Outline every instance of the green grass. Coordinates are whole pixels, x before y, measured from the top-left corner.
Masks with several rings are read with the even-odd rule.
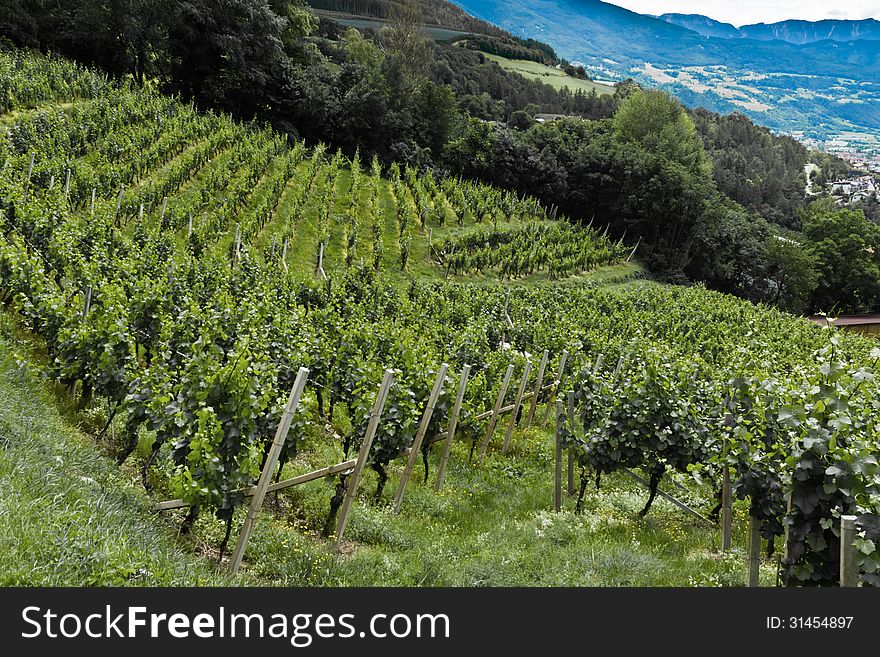
[[[71,426],[62,415],[58,399],[27,363],[28,353],[22,346],[24,336],[15,330],[8,315],[0,314],[0,501],[0,586],[126,585],[141,586],[218,585],[232,583],[208,560],[199,557],[175,538],[176,528],[152,514],[145,491],[103,453],[102,449]]]
[[[439,448],[434,448],[427,485],[419,463],[398,515],[389,508],[404,462],[394,461],[382,500],[374,501],[376,474],[367,470],[349,521],[347,534],[339,549],[321,535],[335,481],[317,481],[268,496],[238,577],[233,580],[218,570],[217,551],[225,525],[211,516],[202,516],[187,537],[177,535],[185,511],[154,513],[149,506],[170,494],[159,481],[151,500],[136,477],[146,445],[120,470],[109,457],[111,445],[97,444],[71,423],[74,416],[85,429],[100,425],[101,403],[83,413],[65,406],[65,397],[39,379],[34,362],[39,362],[39,345],[27,344],[27,336],[14,328],[10,314],[0,314],[0,499],[0,585],[219,585],[230,584],[342,586],[696,586],[741,585],[746,581],[746,544],[747,508],[738,501],[735,506],[734,550],[726,556],[719,551],[720,533],[659,498],[646,519],[637,516],[647,493],[626,476],[605,477],[600,491],[589,486],[582,515],[574,514],[574,498],[566,497],[562,514],[552,512],[553,435],[543,428],[517,429],[507,456],[497,451],[508,424],[503,418],[483,467],[468,461],[469,445],[459,441],[454,447],[443,491],[434,492]],[[302,454],[285,468],[285,478],[343,459],[340,447],[316,427]],[[676,491],[668,481],[663,487],[705,513],[713,504],[711,489]],[[769,562],[762,567],[762,584],[772,585],[776,573]],[[234,544],[246,510],[238,510],[230,546]],[[340,415],[335,422],[342,428],[348,421]]]
[[[574,92],[580,91],[587,93],[594,90],[600,95],[610,95],[614,93],[614,87],[572,77],[561,70],[544,64],[526,60],[515,60],[488,53],[483,53],[486,58],[497,63],[506,70],[517,73],[529,79],[534,79],[551,86],[557,90],[567,88]]]
[[[429,482],[423,485],[421,464],[411,482],[399,514],[389,508],[404,464],[396,462],[380,503],[372,499],[376,483],[374,473],[367,471],[339,553],[318,532],[325,518],[332,489],[326,482],[314,482],[270,498],[252,537],[242,571],[254,580],[283,585],[356,586],[739,586],[746,582],[745,531],[748,510],[739,504],[735,510],[734,551],[724,555],[719,550],[720,532],[697,521],[664,500],[658,500],[645,520],[637,516],[646,499],[646,492],[626,477],[607,477],[598,493],[589,488],[583,514],[574,514],[574,498],[567,498],[562,514],[552,512],[552,435],[542,429],[516,431],[511,452],[504,457],[496,451],[504,431],[500,428],[495,448],[481,468],[469,462],[467,445],[455,445],[443,491],[433,491],[437,460],[431,461]],[[199,541],[215,545],[222,538],[223,524],[211,519],[201,519],[195,528]],[[687,502],[705,510],[713,505],[709,491],[682,494]],[[762,584],[771,585],[776,574],[769,563],[762,570]],[[320,461],[292,465],[285,476],[306,470]],[[236,527],[243,519],[244,511],[238,512]]]

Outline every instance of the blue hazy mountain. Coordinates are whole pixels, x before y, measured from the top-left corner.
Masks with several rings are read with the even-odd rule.
[[[595,76],[616,79],[633,78],[641,82],[666,89],[690,105],[700,105],[719,112],[741,111],[763,125],[782,131],[804,131],[821,136],[845,129],[875,129],[880,127],[880,39],[867,39],[879,25],[877,21],[824,21],[807,29],[798,21],[748,27],[749,36],[730,25],[695,16],[671,22],[657,17],[639,14],[599,0],[455,0],[456,5],[519,36],[537,38],[552,45],[561,56],[584,64]],[[842,40],[846,34],[859,36],[850,40]]]
[[[664,21],[693,31],[704,36],[724,38],[741,38],[743,35],[736,27],[728,23],[721,22],[699,14],[666,13],[657,17]]]
[[[699,14],[666,13],[657,17],[662,20],[696,32],[704,36],[727,38],[746,38],[760,40],[779,40],[799,45],[826,40],[845,42],[860,40],[880,40],[880,21],[871,18],[860,20],[840,20],[830,19],[818,21],[792,20],[744,25],[738,28],[728,23],[723,23]]]

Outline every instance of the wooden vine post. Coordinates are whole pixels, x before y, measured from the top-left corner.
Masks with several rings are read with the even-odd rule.
[[[721,547],[723,552],[729,552],[732,542],[732,494],[729,467],[723,468],[722,485],[722,538]]]
[[[118,193],[114,217],[117,218],[121,209],[122,200],[124,191],[124,185],[121,185]]]
[[[381,416],[393,379],[393,371],[387,368],[375,401],[370,413],[367,429],[348,485],[337,522],[336,535],[336,544],[338,545],[344,534],[352,504],[359,485],[362,474]]]
[[[554,405],[565,369],[565,367],[569,353],[567,350],[564,350],[561,357],[559,368],[550,397],[547,404],[543,425],[546,426],[552,409]]]
[[[87,318],[89,314],[91,305],[93,290],[92,285],[88,285],[84,292],[84,300],[82,314],[83,321]],[[75,400],[78,390],[79,380],[75,380],[70,387],[70,397]]]
[[[748,586],[755,587],[759,586],[761,536],[760,527],[760,520],[750,515],[749,551]]]
[[[318,277],[322,280],[326,280],[327,278],[323,265],[324,257],[324,250],[325,246],[323,240],[319,245],[319,255],[317,269],[317,273]]]
[[[564,407],[561,400],[557,400],[556,405],[556,424],[555,447],[555,470],[554,503],[554,508],[556,512],[560,512],[562,504],[562,438],[564,418]]]
[[[27,198],[33,173],[35,162],[35,153],[31,150],[30,157],[27,178],[25,184],[25,197]]]
[[[236,574],[240,567],[250,535],[255,525],[276,465],[288,435],[293,416],[298,406],[304,388],[310,372],[307,368],[301,367],[298,372],[271,447],[252,498],[229,565],[230,574]]]
[[[857,561],[857,551],[854,545],[854,541],[856,533],[856,529],[855,525],[857,517],[853,515],[841,515],[840,536],[840,587],[857,587],[859,577]]]
[[[522,379],[518,389],[507,432],[502,447],[502,454],[506,454],[508,450],[516,424],[517,416],[521,407],[523,398],[531,370],[531,362],[527,361],[525,365]]]
[[[482,442],[479,455],[478,466],[482,465],[485,455],[494,433],[497,422],[509,385],[514,369],[514,365],[509,365],[501,385],[492,413],[483,442]]]
[[[569,449],[567,453],[567,493],[570,496],[575,494],[574,474],[574,449]],[[574,403],[574,391],[569,391],[567,398],[567,412],[570,430],[574,431],[575,422]]]
[[[449,365],[443,363],[438,374],[431,392],[417,432],[412,444],[408,459],[395,495],[392,508],[393,513],[399,512],[405,490],[413,470],[439,397],[442,391]]]
[[[549,350],[545,349],[540,362],[532,398],[530,402],[530,408],[526,423],[526,427],[531,427],[533,422],[537,407],[539,397],[542,389],[544,373],[545,371],[549,356]]]
[[[458,420],[470,372],[471,366],[466,363],[462,369],[457,393],[451,414],[441,460],[438,471],[437,480],[435,484],[435,491],[441,490],[443,483],[446,469],[450,455],[453,442],[457,427]]]

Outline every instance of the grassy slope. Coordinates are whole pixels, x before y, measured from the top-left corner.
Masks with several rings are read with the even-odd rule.
[[[94,442],[75,429],[63,416],[57,398],[26,363],[28,353],[21,334],[13,330],[12,321],[6,313],[0,315],[0,466],[0,585],[144,585],[219,585],[230,582],[212,564],[195,556],[175,539],[175,528],[149,512],[149,500],[138,483],[115,465]]]
[[[499,64],[502,68],[519,74],[529,79],[536,79],[540,82],[547,84],[558,90],[566,87],[573,92],[581,91],[587,94],[594,89],[598,95],[609,95],[614,93],[614,87],[576,78],[567,75],[562,71],[553,67],[535,62],[524,60],[515,60],[492,54],[484,53],[486,58]]]
[[[718,532],[692,519],[662,499],[657,501],[647,519],[636,516],[647,494],[626,477],[606,477],[600,492],[587,492],[584,514],[573,514],[573,499],[567,497],[562,515],[552,514],[552,431],[537,428],[516,430],[508,456],[491,450],[482,469],[468,462],[468,445],[455,444],[443,491],[433,492],[438,456],[431,458],[429,484],[421,483],[421,465],[411,483],[400,515],[388,509],[403,463],[394,462],[382,501],[372,501],[376,475],[368,470],[339,556],[320,535],[333,487],[327,482],[317,481],[269,498],[253,535],[238,583],[333,586],[340,585],[470,586],[487,585],[736,585],[745,582],[746,507],[735,506],[735,544],[741,548],[728,557],[718,554]],[[149,500],[137,482],[135,461],[121,471],[104,454],[104,450],[75,429],[65,419],[60,396],[52,394],[21,361],[40,358],[12,334],[10,316],[0,314],[0,395],[5,401],[0,424],[0,584],[37,585],[87,584],[104,585],[230,584],[216,569],[216,548],[223,534],[223,524],[203,515],[188,538],[174,536],[184,511],[158,517],[149,511]],[[315,435],[299,459],[285,468],[285,478],[340,459],[337,448]],[[712,505],[711,490],[683,494],[685,500],[703,510]],[[495,436],[496,449],[508,424],[503,420]],[[769,566],[761,575],[768,585],[774,578]],[[245,511],[240,510],[234,526],[239,527]],[[168,494],[160,489],[154,499]]]
[[[400,513],[395,515],[389,507],[403,463],[395,463],[381,503],[370,501],[377,480],[368,470],[339,558],[318,535],[331,493],[330,485],[315,482],[269,503],[271,511],[263,513],[251,543],[243,571],[253,577],[282,585],[523,586],[598,586],[743,585],[747,575],[742,549],[723,557],[718,550],[719,533],[698,523],[661,499],[645,520],[637,517],[646,493],[623,477],[608,477],[599,493],[588,492],[585,513],[575,516],[571,497],[560,515],[552,513],[552,435],[542,429],[516,431],[509,455],[490,453],[481,469],[468,462],[467,445],[456,444],[442,492],[432,490],[437,458],[431,462],[429,483],[423,485],[421,465],[410,485]],[[223,532],[220,522],[204,520],[196,527],[202,539],[216,544]],[[736,508],[736,545],[745,546],[746,508]],[[709,503],[695,495],[685,498],[696,505]],[[772,583],[772,571],[763,572],[764,584]],[[288,473],[307,469],[302,463]]]

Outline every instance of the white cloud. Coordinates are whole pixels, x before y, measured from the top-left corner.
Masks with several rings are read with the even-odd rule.
[[[826,0],[677,0],[606,0],[615,4],[640,13],[656,15],[669,12],[700,14],[739,26],[745,24],[761,22],[774,22],[789,19],[799,19],[815,21],[829,18],[846,19],[880,18],[880,7],[875,0],[848,0],[843,7],[830,5]]]

